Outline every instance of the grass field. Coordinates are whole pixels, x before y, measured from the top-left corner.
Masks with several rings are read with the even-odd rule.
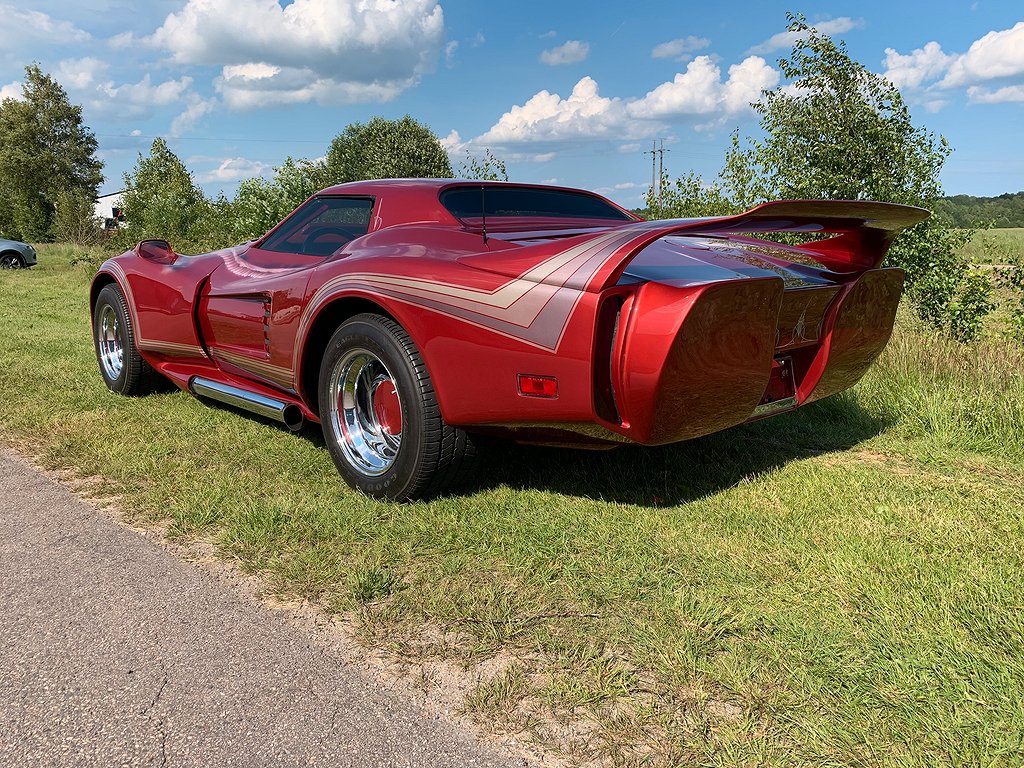
[[[970,264],[1007,264],[1008,256],[1024,254],[1024,228],[1002,228],[1000,229],[978,230],[967,244],[961,249],[961,253]]]
[[[592,758],[623,765],[1018,766],[1024,761],[1024,352],[998,341],[966,348],[919,333],[905,317],[879,364],[855,390],[794,413],[677,446],[593,453],[508,447],[494,450],[478,473],[478,484],[459,496],[404,506],[371,501],[342,486],[315,430],[295,435],[251,417],[206,405],[180,392],[126,400],[104,390],[91,349],[86,305],[91,255],[66,247],[41,247],[38,269],[0,273],[0,425],[0,438],[53,466],[105,479],[95,493],[116,494],[130,515],[165,522],[172,537],[213,540],[222,556],[262,575],[278,594],[302,596],[351,619],[364,641],[406,658],[449,657],[483,679],[465,698],[464,708],[490,729],[513,731],[558,749],[574,763]]]

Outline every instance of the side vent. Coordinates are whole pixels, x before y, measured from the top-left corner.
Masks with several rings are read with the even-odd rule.
[[[605,421],[620,425],[622,421],[618,410],[612,372],[612,358],[618,333],[624,299],[623,295],[613,295],[604,300],[599,310],[598,315],[593,358],[594,364],[594,405],[597,416]]]

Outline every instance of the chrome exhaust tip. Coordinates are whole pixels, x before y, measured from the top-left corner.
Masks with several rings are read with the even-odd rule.
[[[290,431],[299,431],[304,426],[304,417],[298,405],[279,400],[250,391],[198,376],[194,376],[189,379],[188,388],[196,397],[203,397],[237,407],[284,424]]]

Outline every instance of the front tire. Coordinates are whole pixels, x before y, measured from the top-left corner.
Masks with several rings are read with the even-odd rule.
[[[443,422],[431,381],[417,347],[402,327],[390,319],[374,314],[360,314],[343,323],[331,338],[322,362],[319,383],[320,416],[325,440],[341,476],[350,486],[372,497],[401,501],[432,497],[448,490],[467,476],[475,464],[476,448],[469,434]]]
[[[18,269],[23,267],[24,265],[19,255],[12,253],[7,253],[0,255],[0,269]]]
[[[151,366],[142,357],[137,348],[135,332],[124,294],[116,283],[107,284],[100,292],[93,309],[93,330],[94,346],[101,374],[106,385],[113,392],[128,396],[137,396],[147,394],[152,391],[157,375]]]

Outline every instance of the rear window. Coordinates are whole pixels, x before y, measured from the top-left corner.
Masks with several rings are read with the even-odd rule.
[[[450,188],[441,193],[440,202],[452,215],[460,219],[481,217],[483,211],[487,217],[561,218],[582,219],[600,219],[622,221],[632,220],[629,216],[603,200],[580,192],[536,188],[498,187],[486,185]]]

